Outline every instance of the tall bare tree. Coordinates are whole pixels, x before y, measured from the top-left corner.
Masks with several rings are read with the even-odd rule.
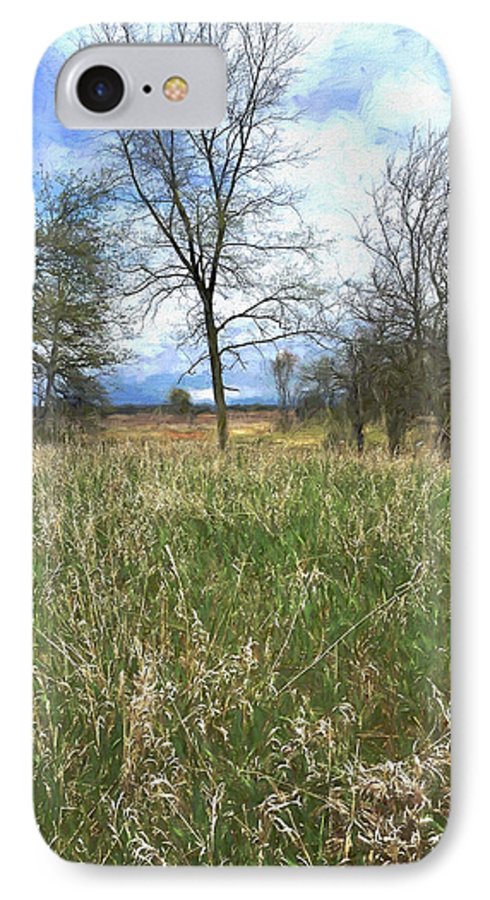
[[[449,366],[447,350],[448,283],[447,278],[448,228],[448,205],[449,189],[446,133],[438,134],[430,130],[425,133],[413,132],[406,155],[388,159],[384,176],[371,193],[372,212],[358,224],[358,238],[372,261],[368,279],[348,282],[345,298],[349,330],[353,322],[367,330],[369,341],[377,343],[378,379],[378,395],[383,397],[387,427],[391,421],[390,445],[396,453],[408,422],[417,415],[432,414],[437,418],[440,444],[445,452],[449,447]]]
[[[287,349],[282,349],[277,354],[271,363],[271,368],[278,396],[281,425],[285,430],[289,423],[289,414],[292,404],[292,394],[295,371],[299,361],[297,356]]]
[[[119,152],[126,167],[133,197],[144,214],[144,221],[130,230],[135,250],[129,255],[126,272],[133,277],[132,291],[141,295],[148,311],[170,301],[185,303],[187,325],[181,343],[191,355],[187,372],[192,374],[200,363],[209,363],[216,407],[219,445],[224,448],[228,439],[225,391],[224,371],[246,365],[247,348],[259,348],[288,336],[309,334],[317,296],[312,286],[313,235],[304,225],[296,207],[297,196],[286,183],[290,167],[302,163],[304,152],[281,138],[282,127],[296,118],[283,101],[295,72],[295,60],[301,48],[291,28],[281,24],[183,26],[174,26],[165,39],[187,42],[212,42],[226,50],[228,69],[228,115],[221,125],[211,130],[180,132],[136,132],[119,134]],[[128,26],[96,35],[98,40],[132,40],[142,37]]]

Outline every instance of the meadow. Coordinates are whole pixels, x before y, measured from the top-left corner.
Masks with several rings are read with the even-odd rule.
[[[36,818],[45,840],[65,859],[115,864],[293,865],[380,864],[418,860],[433,849],[445,827],[449,802],[449,468],[433,453],[390,460],[382,448],[369,447],[364,457],[327,451],[307,428],[279,438],[269,427],[251,427],[245,441],[237,423],[228,451],[219,454],[206,428],[188,424],[178,432],[115,421],[88,440],[34,448],[34,753]]]

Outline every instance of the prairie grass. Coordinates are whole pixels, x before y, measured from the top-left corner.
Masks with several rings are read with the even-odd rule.
[[[36,818],[47,843],[66,859],[117,864],[293,865],[380,864],[418,860],[435,846],[446,824],[449,800],[449,480],[447,466],[434,458],[388,460],[381,452],[363,460],[327,454],[317,447],[252,442],[233,446],[221,457],[208,442],[181,441],[164,445],[150,441],[38,447],[35,452],[34,761]]]

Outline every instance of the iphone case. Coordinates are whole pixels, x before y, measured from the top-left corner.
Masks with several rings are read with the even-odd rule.
[[[380,865],[420,860],[439,842],[449,811],[449,364],[447,354],[448,79],[438,52],[422,35],[395,25],[223,24],[99,25],[70,32],[48,49],[37,70],[34,101],[36,268],[34,294],[34,802],[36,819],[44,840],[62,859],[124,865]],[[108,42],[216,43],[227,55],[228,113],[222,124],[206,131],[79,131],[63,128],[55,114],[55,84],[64,61],[81,47]],[[172,84],[135,85],[178,103],[191,87],[177,70]]]

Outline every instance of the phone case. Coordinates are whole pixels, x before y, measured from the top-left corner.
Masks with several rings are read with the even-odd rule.
[[[393,25],[215,24],[100,25],[78,29],[53,43],[38,66],[34,99],[34,185],[36,209],[36,269],[34,295],[34,807],[41,836],[61,858],[82,862],[125,865],[382,865],[420,860],[438,843],[448,818],[450,761],[449,580],[449,363],[447,354],[448,78],[439,54],[421,34]],[[78,48],[101,42],[217,43],[227,58],[228,116],[211,131],[79,131],[63,128],[55,114],[55,84],[62,65]],[[141,84],[178,102],[192,86],[176,71],[172,88]]]

